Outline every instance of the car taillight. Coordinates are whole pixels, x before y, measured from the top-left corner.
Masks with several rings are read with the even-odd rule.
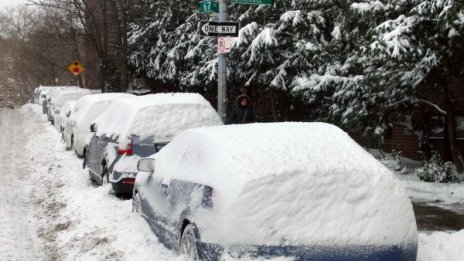
[[[123,179],[122,182],[123,184],[134,185],[135,183],[135,178],[125,178],[127,179]]]
[[[132,143],[129,143],[125,146],[127,147],[122,147],[121,144],[118,148],[118,152],[117,150],[118,155],[124,155],[124,154],[129,156],[133,154],[132,147]]]

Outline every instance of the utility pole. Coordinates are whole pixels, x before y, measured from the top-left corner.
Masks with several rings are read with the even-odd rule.
[[[225,124],[227,118],[227,58],[226,54],[219,54],[218,59],[218,113]],[[228,18],[228,11],[227,0],[219,0],[219,22],[227,22]]]

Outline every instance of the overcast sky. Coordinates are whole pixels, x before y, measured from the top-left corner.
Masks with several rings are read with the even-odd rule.
[[[19,4],[23,4],[27,2],[27,0],[0,0],[0,8],[3,8],[7,6],[14,6]]]

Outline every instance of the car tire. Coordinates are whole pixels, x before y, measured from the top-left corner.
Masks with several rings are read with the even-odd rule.
[[[199,260],[197,244],[197,231],[196,227],[192,224],[188,224],[183,231],[179,247],[179,253],[186,256],[188,260],[195,260],[195,261]]]
[[[133,196],[132,205],[132,212],[135,213],[140,213],[141,211],[141,201],[139,193],[137,193]]]

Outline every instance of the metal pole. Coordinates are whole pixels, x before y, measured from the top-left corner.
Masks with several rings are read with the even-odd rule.
[[[225,124],[227,118],[227,58],[225,54],[219,54],[218,59],[218,113]],[[227,0],[219,0],[219,22],[226,22],[228,19],[228,11]]]

